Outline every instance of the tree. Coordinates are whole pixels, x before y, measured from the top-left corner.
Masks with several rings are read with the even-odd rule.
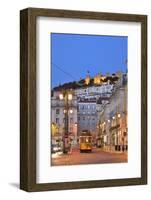
[[[51,133],[53,137],[57,136],[59,133],[59,128],[57,124],[53,123],[51,125]]]

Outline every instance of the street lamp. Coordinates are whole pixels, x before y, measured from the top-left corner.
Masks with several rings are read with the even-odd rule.
[[[98,134],[97,147],[101,147],[101,131],[102,125],[100,121],[99,122],[97,126],[98,130]]]
[[[73,110],[71,109],[69,111],[71,115],[73,112]]]
[[[118,143],[119,147],[118,147],[120,151],[121,149],[121,132],[119,132],[118,137]],[[118,125],[120,125],[120,121],[121,115],[119,112],[117,115],[118,120],[117,121]],[[120,131],[121,131],[121,130],[120,129]]]
[[[78,140],[77,135],[77,129],[78,125],[76,121],[74,124],[75,128],[75,143],[76,145]]]
[[[72,94],[68,94],[68,100],[72,100]]]
[[[117,117],[118,115],[118,119],[119,118],[122,116],[118,113]]]
[[[64,114],[68,111],[64,109],[63,113],[64,111]]]
[[[59,94],[59,99],[62,100],[63,100],[63,94]]]
[[[67,102],[72,100],[72,95],[73,94],[69,93],[66,89],[63,93],[59,94],[59,98],[60,100],[64,100],[65,104],[64,108],[65,122],[65,129],[63,137],[63,153],[67,153],[68,151],[68,145],[69,147],[68,141],[69,143],[68,138],[68,132],[69,134],[68,127],[68,118],[69,106],[69,102]],[[73,111],[72,109],[72,112],[70,108],[70,113],[74,112]]]
[[[108,125],[109,139],[109,151],[111,152],[112,138],[111,139],[112,135],[111,128],[112,124],[111,126],[112,122],[111,118],[107,120],[108,121]],[[114,118],[115,117],[112,118],[113,120]]]

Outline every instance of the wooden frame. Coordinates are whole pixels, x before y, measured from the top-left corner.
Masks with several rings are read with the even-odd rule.
[[[122,14],[78,11],[60,10],[47,9],[33,8],[28,8],[20,11],[20,188],[26,191],[34,191],[57,190],[71,189],[92,188],[115,186],[135,185],[146,184],[147,182],[147,16],[145,15]],[[36,18],[37,16],[72,18],[99,20],[121,21],[136,22],[141,22],[141,178],[113,179],[115,180],[96,180],[84,181],[60,183],[51,183],[37,184],[36,181]]]

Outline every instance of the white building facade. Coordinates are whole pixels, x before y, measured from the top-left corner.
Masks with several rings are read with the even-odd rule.
[[[65,112],[68,112],[68,134],[72,140],[73,139],[75,143],[77,139],[77,100],[75,95],[72,96],[72,100],[68,100],[68,110],[66,110],[65,100],[63,98],[62,100],[59,98],[60,92],[54,92],[53,96],[51,98],[51,125],[55,126],[57,130],[55,132],[52,137],[53,137],[54,142],[55,144],[56,139],[60,138],[59,139],[59,140],[63,139],[65,132],[65,120],[66,120],[65,116]]]
[[[75,90],[75,95],[82,97],[80,98],[84,97],[93,98],[98,98],[100,96],[108,95],[109,97],[112,93],[114,88],[114,85],[112,84],[101,84],[103,85],[95,86],[88,86],[83,88],[79,88]]]

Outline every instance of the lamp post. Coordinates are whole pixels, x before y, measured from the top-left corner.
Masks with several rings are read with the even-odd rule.
[[[64,91],[62,92],[64,93],[59,94],[59,98],[60,100],[64,100],[64,109],[65,123],[64,121],[65,125],[63,139],[63,153],[68,153],[69,143],[69,142],[68,139],[69,141],[68,135],[69,137],[68,123],[69,125],[68,120],[69,105],[69,101],[73,100],[72,99],[72,95],[71,92],[70,92],[66,90]]]
[[[97,147],[99,147],[100,149],[101,145],[101,125],[102,127],[101,122],[99,119],[99,122],[97,126],[98,130],[98,134]]]
[[[75,130],[74,139],[74,145],[78,144],[77,143],[77,122],[75,122],[74,125]]]
[[[103,127],[103,148],[106,148],[106,122],[104,120]]]
[[[110,131],[111,125],[111,120],[109,119],[107,120],[108,124],[108,138],[109,136],[108,145],[109,146],[108,149],[111,153],[111,129]]]
[[[117,113],[117,126],[119,126],[117,130],[118,130],[118,150],[121,151],[121,135],[120,122],[121,114],[119,113]]]

